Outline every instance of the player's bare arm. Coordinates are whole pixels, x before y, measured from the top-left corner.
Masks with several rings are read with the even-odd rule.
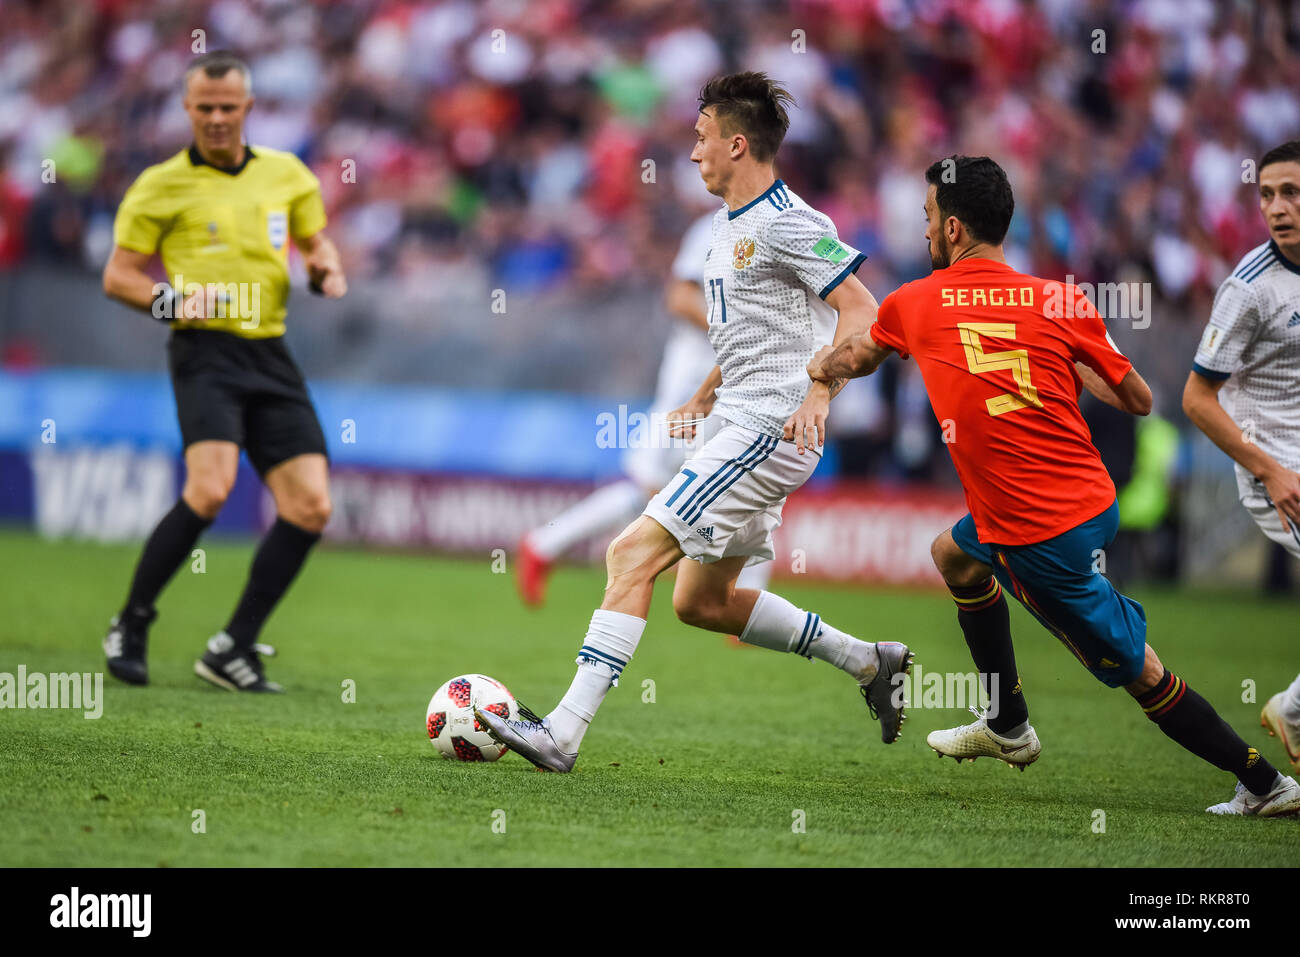
[[[872,374],[893,350],[878,345],[868,333],[862,333],[849,339],[837,346],[826,346],[814,355],[808,366],[808,374],[814,381],[825,382],[861,377]]]
[[[875,320],[878,303],[856,276],[850,275],[826,297],[826,302],[839,313],[833,347],[864,335]],[[814,379],[803,402],[786,424],[784,436],[786,441],[795,441],[798,453],[803,455],[807,432],[815,433],[817,446],[821,447],[825,440],[825,423],[830,401],[843,387],[849,377],[834,376],[826,379]]]
[[[310,237],[295,240],[295,244],[304,257],[312,287],[320,290],[322,294],[329,298],[340,298],[347,293],[347,284],[337,249],[330,239],[321,231]]]
[[[716,390],[722,383],[721,367],[715,365],[709,375],[689,401],[679,408],[668,413],[666,417],[670,436],[689,439],[694,438],[698,424],[709,415],[716,400]]]
[[[1116,387],[1112,388],[1095,372],[1084,363],[1075,361],[1075,369],[1084,387],[1088,392],[1101,401],[1121,411],[1140,416],[1147,416],[1152,411],[1152,394],[1150,388],[1135,368],[1131,369]]]
[[[152,313],[156,301],[166,286],[150,275],[149,267],[155,255],[143,253],[116,245],[102,273],[103,289],[106,295],[136,309]],[[215,314],[215,303],[206,302],[207,297],[216,293],[212,290],[193,292],[182,301],[175,302],[171,308],[171,314],[161,318],[173,318],[183,321],[200,321]]]
[[[702,331],[708,332],[708,321],[705,301],[700,284],[692,280],[674,279],[668,286],[665,297],[665,307],[670,313]]]
[[[1300,474],[1286,469],[1255,443],[1247,440],[1245,432],[1236,424],[1219,402],[1218,394],[1226,380],[1214,381],[1194,371],[1189,374],[1183,395],[1182,406],[1187,417],[1222,450],[1264,484],[1266,491],[1285,527],[1292,523],[1300,528]]]

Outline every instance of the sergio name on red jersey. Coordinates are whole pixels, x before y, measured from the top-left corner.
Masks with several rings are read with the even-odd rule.
[[[1019,273],[1002,262],[971,257],[898,289],[882,302],[870,334],[877,344],[916,358],[982,543],[1002,545],[1032,544],[1054,537],[1102,513],[1117,495],[1076,403],[1081,385],[1073,364],[1080,360],[1114,388],[1132,367],[1110,339],[1097,309],[1076,287]]]

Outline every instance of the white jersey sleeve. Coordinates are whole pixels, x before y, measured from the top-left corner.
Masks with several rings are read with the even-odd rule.
[[[1247,253],[1216,294],[1211,316],[1194,359],[1193,371],[1222,384],[1217,396],[1222,407],[1239,427],[1249,431],[1258,447],[1286,468],[1300,472],[1300,405],[1295,398],[1300,389],[1300,265],[1285,257],[1272,240]],[[1239,494],[1249,509],[1268,503],[1267,489],[1249,471],[1236,464]]]
[[[834,224],[826,215],[804,206],[790,209],[785,215],[774,218],[768,227],[768,240],[775,258],[789,267],[801,283],[823,300],[866,259],[865,255],[839,240]]]
[[[1226,379],[1241,368],[1243,354],[1254,338],[1259,328],[1260,313],[1254,287],[1235,276],[1231,276],[1222,283],[1216,294],[1209,322],[1204,330],[1194,361],[1193,370],[1205,377],[1217,381]]]
[[[711,245],[714,213],[709,213],[694,221],[685,234],[671,268],[671,273],[674,279],[694,282],[702,286],[705,261]]]

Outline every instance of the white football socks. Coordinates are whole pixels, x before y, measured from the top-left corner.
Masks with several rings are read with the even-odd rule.
[[[528,543],[543,559],[553,560],[575,544],[611,527],[621,527],[643,510],[646,503],[646,494],[639,484],[629,478],[596,490],[545,525],[528,533]]]
[[[577,658],[578,669],[569,690],[548,717],[551,723],[551,734],[560,750],[569,754],[577,753],[586,730],[611,686],[615,685],[635,650],[646,626],[646,619],[613,611],[598,609],[593,614],[586,638]]]
[[[1282,715],[1289,723],[1300,723],[1300,676],[1299,674],[1283,695],[1280,703]]]
[[[862,680],[870,680],[879,668],[877,649],[873,643],[864,642],[825,623],[814,613],[802,610],[775,594],[763,590],[759,596],[745,628],[739,637],[742,642],[778,651],[790,652],[823,660]]]

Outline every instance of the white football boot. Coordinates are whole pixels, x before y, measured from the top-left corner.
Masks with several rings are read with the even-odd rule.
[[[1274,788],[1266,795],[1258,796],[1249,791],[1239,780],[1237,784],[1234,797],[1229,801],[1208,807],[1206,812],[1218,815],[1255,815],[1263,817],[1295,815],[1300,812],[1300,786],[1293,778],[1284,776],[1279,773],[1274,783]]]
[[[1283,693],[1278,693],[1270,698],[1261,712],[1261,726],[1267,729],[1270,736],[1280,738],[1293,767],[1300,771],[1300,724],[1287,721],[1281,709]]]
[[[511,720],[478,708],[474,709],[475,718],[483,725],[494,740],[521,755],[541,770],[562,773],[571,771],[576,761],[577,753],[571,754],[561,751],[552,736],[550,719],[538,716],[520,703],[517,709],[521,720]]]
[[[985,715],[973,706],[969,710],[978,717],[974,723],[951,729],[937,730],[927,735],[927,744],[941,756],[951,756],[959,763],[964,759],[974,759],[986,756],[996,758],[1022,771],[1030,764],[1037,760],[1041,752],[1041,744],[1032,726],[1021,736],[1013,739],[1000,736],[988,727]]]

